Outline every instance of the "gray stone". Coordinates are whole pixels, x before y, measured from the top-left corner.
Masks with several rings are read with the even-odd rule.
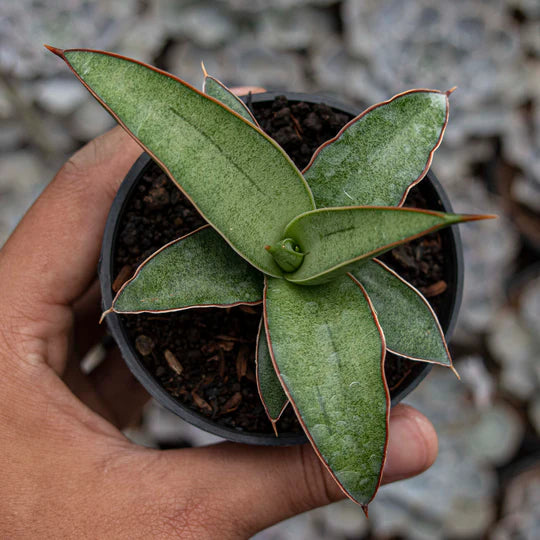
[[[468,455],[474,456],[480,461],[485,461],[495,466],[505,465],[515,454],[521,442],[524,431],[523,423],[518,413],[510,406],[502,401],[484,409],[478,421],[468,433],[466,439],[468,450]]]
[[[503,148],[504,154],[509,160],[522,168],[525,172],[525,183],[531,181],[535,183],[529,187],[532,189],[539,189],[540,183],[540,111],[536,110],[532,119],[535,132],[531,137],[530,126],[530,119],[525,116],[522,111],[514,111],[509,117],[504,130],[504,144]],[[533,199],[530,204],[534,208],[536,199]],[[540,77],[540,69],[536,72]],[[521,197],[519,191],[516,196]]]
[[[110,2],[105,10],[101,2],[88,2],[84,0],[56,0],[53,8],[50,3],[37,0],[19,0],[15,2],[3,2],[0,35],[0,66],[4,72],[20,77],[29,78],[39,75],[48,76],[52,73],[65,73],[65,68],[60,61],[42,47],[44,43],[62,47],[75,46],[109,50],[113,49],[122,33],[130,30],[131,23],[136,17],[137,0],[125,0],[121,2]]]
[[[349,500],[345,500],[328,506],[321,509],[319,513],[326,526],[326,538],[360,538],[367,533],[369,524],[364,514],[358,505]]]
[[[136,445],[145,447],[150,448],[158,448],[158,446],[154,439],[145,431],[143,429],[135,427],[131,427],[126,429],[122,430],[123,435],[130,441]]]
[[[487,338],[487,343],[491,353],[501,365],[502,369],[500,381],[502,387],[516,397],[526,400],[532,396],[538,388],[540,384],[537,371],[538,355],[538,344],[536,339],[528,330],[512,309],[506,308],[498,313],[491,324]]]
[[[465,497],[454,501],[453,514],[447,517],[444,524],[445,538],[459,538],[468,539],[481,537],[494,521],[497,514],[497,508],[495,502],[487,498],[472,501]]]
[[[239,82],[232,71],[223,50],[204,48],[198,46],[190,43],[175,45],[169,51],[167,60],[170,72],[201,90],[204,78],[201,66],[201,61],[204,63],[208,73],[226,84],[234,83],[235,85]],[[244,84],[250,84],[247,80]]]
[[[5,87],[0,84],[0,121],[10,119],[14,117],[16,111],[14,106]]]
[[[0,188],[3,193],[20,194],[28,194],[44,184],[47,180],[43,173],[42,165],[38,158],[29,150],[21,150],[6,156],[1,156],[0,165]]]
[[[0,234],[0,246],[2,246],[21,217],[35,199],[49,178],[49,173],[31,151],[21,150],[6,156],[0,156]]]
[[[330,39],[323,43],[319,43],[314,46],[311,57],[311,67],[318,86],[325,89],[340,92],[344,91],[348,82],[349,57],[340,39]]]
[[[462,138],[470,133],[496,134],[503,130],[507,119],[506,106],[501,106],[501,99],[509,100],[516,104],[526,96],[526,71],[520,59],[519,36],[514,26],[508,24],[503,15],[505,7],[497,8],[500,3],[469,2],[459,1],[437,5],[427,1],[413,3],[393,0],[356,2],[351,0],[344,3],[343,20],[345,27],[345,40],[348,52],[367,64],[365,77],[373,88],[381,87],[378,92],[389,96],[409,87],[422,87],[446,89],[456,85],[460,88],[459,95],[452,96],[453,111],[452,122],[458,129],[452,128]]]
[[[83,103],[92,99],[88,94],[88,92],[80,82],[74,77],[57,77],[42,81],[36,85],[35,99],[43,108],[56,115],[65,115],[71,112]]]
[[[507,487],[502,508],[502,518],[489,536],[495,540],[510,540],[514,539],[535,540],[540,537],[540,515],[538,511],[540,507],[540,465],[538,461],[529,460],[521,465],[521,470],[516,474]]]
[[[214,444],[223,440],[221,438],[201,430],[189,424],[173,413],[164,408],[153,400],[144,408],[143,423],[147,432],[154,440],[162,442],[171,441],[182,439],[189,441],[194,446],[204,446],[210,444]]]
[[[377,534],[388,535],[401,535],[408,539],[427,538],[445,538],[457,536],[468,538],[474,538],[491,522],[495,514],[495,505],[492,498],[496,485],[496,475],[465,455],[442,447],[435,464],[419,477],[385,487],[371,505],[370,510],[371,521]],[[471,516],[463,510],[467,507],[475,508],[475,512]],[[441,441],[444,447],[447,442],[442,435]],[[459,516],[459,525],[455,525],[456,516]]]
[[[260,14],[256,22],[257,39],[263,46],[278,50],[289,50],[306,49],[317,44],[322,47],[326,46],[333,34],[332,22],[328,16],[322,12],[315,9],[304,8],[279,11],[265,11]]]
[[[269,90],[278,90],[301,91],[306,90],[306,83],[301,58],[298,54],[274,51],[258,46],[248,39],[243,39],[225,50],[228,65],[230,65],[231,74],[238,81],[243,81],[243,84],[262,86]]]
[[[86,375],[90,374],[95,369],[104,361],[108,353],[102,343],[98,343],[91,348],[84,356],[81,360],[80,365],[81,372]]]
[[[359,100],[366,104],[373,104],[387,100],[392,96],[380,86],[376,84],[369,68],[359,61],[351,60],[348,65],[349,66],[342,90],[349,99]]]
[[[540,272],[537,267],[537,275],[530,280],[525,287],[521,295],[520,304],[520,315],[522,319],[534,339],[535,338],[540,339],[540,276]]]
[[[243,12],[258,12],[273,9],[289,9],[307,5],[320,6],[328,6],[337,3],[337,0],[217,0],[221,3],[227,5],[228,8]]]
[[[537,395],[532,401],[529,406],[528,411],[529,418],[537,433],[540,437],[540,395]]]
[[[116,122],[113,119],[98,102],[94,100],[90,100],[83,103],[75,112],[70,122],[70,133],[80,140],[87,141],[103,133],[115,125]]]
[[[524,28],[521,33],[522,38],[524,47],[533,54],[540,58],[540,20],[531,20],[526,22]]]
[[[469,334],[484,331],[504,301],[503,294],[506,276],[510,274],[512,262],[519,246],[518,235],[512,224],[502,215],[495,200],[488,195],[483,185],[475,179],[466,176],[448,186],[453,206],[455,212],[487,214],[491,213],[500,215],[497,220],[488,220],[460,226],[461,235],[464,249],[465,269],[464,296],[455,335],[456,341],[466,341]]]
[[[396,0],[380,2],[376,0],[368,0],[361,2],[354,0],[346,0],[343,4],[343,13],[342,18],[344,25],[346,43],[349,51],[360,58],[372,58],[375,49],[379,47],[380,40],[373,40],[374,35],[383,36],[387,39],[396,40],[407,34],[411,29],[418,11],[414,3]]]
[[[328,536],[324,534],[319,523],[322,509],[316,509],[296,516],[271,527],[253,536],[253,540],[328,540]],[[343,537],[337,536],[331,540],[345,540]]]
[[[462,382],[469,390],[475,407],[481,409],[490,406],[494,398],[496,387],[496,382],[494,378],[487,369],[483,359],[479,354],[460,358],[459,365],[459,372]]]
[[[540,18],[540,6],[536,0],[512,0],[511,2],[512,6],[519,9],[527,15],[532,20]]]
[[[130,28],[125,30],[119,37],[118,41],[115,45],[115,52],[137,60],[151,64],[162,48],[168,36],[168,31],[165,23],[166,19],[159,18],[155,12],[151,11],[154,4],[149,9],[150,13],[146,13],[143,17],[136,17],[130,21]]]
[[[4,153],[18,149],[27,139],[25,127],[18,118],[17,120],[0,120],[0,147]]]
[[[514,200],[536,212],[540,212],[540,183],[533,177],[525,175],[519,175],[514,181],[511,187],[511,194]]]
[[[160,18],[168,32],[173,33],[176,37],[187,38],[193,43],[202,47],[215,47],[221,45],[236,33],[236,21],[227,11],[214,3],[200,2],[192,5],[182,6],[181,10],[176,6],[170,4],[164,9]]]

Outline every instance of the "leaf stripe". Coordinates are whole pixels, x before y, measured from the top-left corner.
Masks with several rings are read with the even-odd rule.
[[[253,185],[258,192],[264,195],[267,195],[260,188],[259,186],[250,175],[239,166],[234,160],[230,159],[230,156],[211,138],[204,132],[200,126],[196,126],[177,110],[173,107],[169,107],[172,113],[181,119],[205,138],[209,144],[213,146],[237,171]]]

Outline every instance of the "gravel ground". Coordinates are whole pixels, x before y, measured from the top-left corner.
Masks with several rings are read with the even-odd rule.
[[[440,455],[435,466],[419,478],[383,488],[366,521],[356,505],[343,502],[299,516],[256,535],[260,540],[380,538],[540,538],[540,345],[540,60],[540,4],[535,0],[456,0],[452,2],[381,0],[216,0],[126,0],[114,2],[58,0],[52,4],[36,0],[0,1],[0,247],[22,215],[69,154],[113,123],[58,60],[43,49],[43,43],[111,50],[159,65],[199,87],[203,79],[199,62],[203,59],[208,71],[226,83],[258,85],[271,89],[324,93],[364,107],[412,87],[459,88],[451,97],[450,125],[432,166],[453,200],[455,211],[497,213],[501,219],[461,227],[466,261],[466,287],[459,324],[451,344],[462,384],[442,369],[435,369],[409,400],[433,420],[441,434]],[[184,440],[196,445],[214,440],[150,403],[141,424],[128,433],[142,444],[157,446]]]

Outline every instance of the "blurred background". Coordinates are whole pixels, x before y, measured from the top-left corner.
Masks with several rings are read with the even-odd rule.
[[[455,0],[451,2],[392,0],[196,0],[54,0],[0,0],[0,246],[32,202],[72,151],[114,124],[59,60],[43,48],[43,42],[60,47],[87,47],[114,51],[157,65],[200,87],[202,59],[210,73],[230,85],[261,85],[268,89],[315,92],[363,107],[413,87],[446,89],[459,86],[451,98],[450,122],[442,147],[436,152],[433,167],[458,212],[497,213],[501,218],[460,228],[465,250],[466,286],[458,327],[451,344],[461,383],[446,369],[436,369],[408,400],[434,421],[440,435],[440,455],[435,465],[421,477],[382,488],[367,520],[355,504],[343,502],[296,517],[256,535],[259,540],[389,538],[424,539],[455,538],[540,539],[540,121],[540,2],[536,0]],[[204,444],[217,439],[189,426],[152,403],[128,436],[146,445]]]

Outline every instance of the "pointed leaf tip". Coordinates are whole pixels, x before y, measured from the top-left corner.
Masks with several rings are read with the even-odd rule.
[[[201,59],[201,68],[203,72],[204,77],[208,77],[208,74],[203,61]]]
[[[457,86],[455,86],[451,88],[445,92],[445,93],[447,97],[454,92],[457,88]]]
[[[112,307],[102,313],[101,318],[100,316],[99,324],[102,324],[103,321],[108,314],[114,312],[114,310]]]
[[[453,365],[451,365],[449,366],[452,371],[457,378],[457,379],[461,381],[461,377]]]
[[[498,215],[492,214],[466,214],[462,216],[465,218],[464,221],[474,221],[492,219],[498,219]]]
[[[45,44],[44,43],[44,47],[54,54],[62,58],[63,58],[64,54],[64,50]]]

